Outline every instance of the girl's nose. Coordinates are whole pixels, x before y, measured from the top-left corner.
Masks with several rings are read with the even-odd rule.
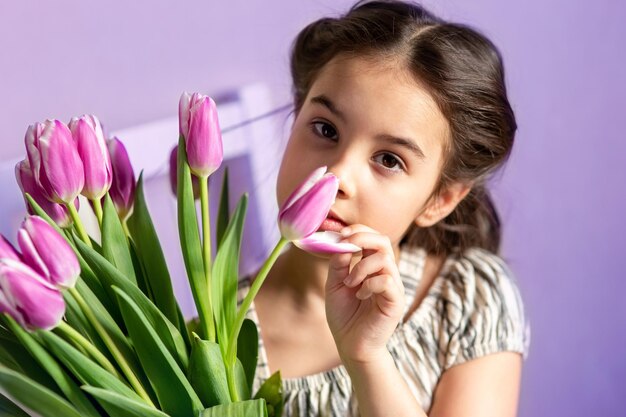
[[[343,157],[337,159],[333,164],[329,165],[328,171],[333,173],[339,180],[339,186],[337,194],[337,198],[348,198],[353,197],[355,193],[356,175],[354,164],[349,161],[351,160],[344,155]]]

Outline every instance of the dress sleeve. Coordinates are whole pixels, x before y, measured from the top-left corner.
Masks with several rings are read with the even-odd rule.
[[[448,264],[444,270],[446,277],[442,285],[438,308],[441,320],[440,359],[443,370],[470,360],[493,353],[508,351],[517,352],[527,357],[530,334],[520,294],[511,271],[500,257],[481,249],[471,249]]]

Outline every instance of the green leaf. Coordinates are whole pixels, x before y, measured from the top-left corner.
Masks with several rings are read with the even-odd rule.
[[[152,291],[150,287],[150,281],[147,276],[147,273],[140,259],[139,260],[138,250],[135,243],[130,238],[129,245],[131,256],[136,273],[137,281],[138,286],[142,291],[151,301],[155,302],[155,298]]]
[[[226,372],[219,346],[216,343],[200,339],[195,333],[192,349],[188,374],[190,383],[197,393],[205,407],[211,407],[220,404],[231,403]]]
[[[200,417],[267,417],[267,411],[264,399],[256,399],[254,400],[244,401],[211,407],[203,411],[200,415]]]
[[[37,215],[41,217],[45,220],[59,233],[64,236],[63,230],[54,222],[51,218],[41,207],[32,197],[29,193],[23,193],[28,203],[35,213]]]
[[[241,361],[249,389],[251,392],[258,359],[258,330],[256,325],[251,319],[244,319],[237,341],[237,356]]]
[[[102,406],[107,412],[110,417],[168,417],[168,415],[141,402],[125,397],[114,392],[108,391],[104,389],[87,386],[83,386],[82,388],[93,396]]]
[[[244,194],[240,200],[226,231],[213,265],[212,278],[212,300],[215,318],[223,357],[226,357],[229,336],[235,323],[237,303],[238,269],[242,235],[247,206],[247,195]]]
[[[85,416],[98,416],[98,413],[90,402],[74,382],[59,365],[56,361],[35,339],[10,317],[6,316],[5,322],[21,343],[37,361],[48,373],[57,384],[60,390],[75,407]]]
[[[234,371],[235,386],[237,390],[239,398],[242,400],[247,400],[251,399],[251,391],[247,381],[245,371],[243,366],[240,360],[237,357],[236,359]]]
[[[137,393],[116,377],[104,369],[98,364],[88,357],[84,355],[67,342],[55,334],[48,332],[39,332],[40,336],[53,353],[82,383],[112,391],[124,396],[125,397],[134,399],[140,402],[145,402]]]
[[[151,325],[156,331],[161,340],[183,369],[186,369],[188,362],[187,349],[184,340],[178,330],[150,300],[146,296],[139,288],[123,277],[119,271],[100,255],[80,241],[76,241],[77,248],[90,266],[98,275],[108,288],[115,286],[121,289],[134,300],[148,319]]]
[[[213,320],[207,301],[208,288],[204,269],[202,249],[199,234],[195,201],[193,194],[191,174],[187,159],[184,137],[180,134],[177,156],[178,154],[177,167],[178,165],[177,177],[178,223],[179,235],[182,253],[192,293],[201,324],[200,328],[205,329],[209,320]],[[199,336],[208,337],[203,329]]]
[[[116,210],[110,197],[107,192],[103,200],[103,215],[101,231],[102,241],[102,254],[110,262],[128,279],[136,285],[137,282],[131,256],[129,250],[127,238],[119,218]]]
[[[282,382],[279,370],[263,383],[254,397],[254,399],[264,398],[267,404],[268,416],[271,417],[280,417],[282,413],[284,402],[283,397]]]
[[[23,417],[31,417],[27,413],[18,406],[8,398],[0,393],[0,416]]]
[[[216,233],[217,251],[221,247],[221,243],[227,227],[229,223],[230,210],[229,205],[229,186],[228,167],[226,166],[224,170],[221,193],[220,196],[216,229]]]
[[[153,387],[163,411],[174,417],[183,417],[195,415],[203,408],[200,400],[177,363],[160,339],[138,306],[131,297],[118,288],[114,287],[118,297],[120,308],[141,363],[147,374]]]
[[[85,416],[64,399],[45,387],[28,378],[21,374],[0,365],[0,385],[2,393],[11,400],[29,413],[35,413],[42,417],[80,417]],[[87,415],[98,415],[97,413]]]
[[[171,323],[175,324],[181,332],[184,328],[184,323],[178,323],[177,304],[173,290],[170,276],[162,249],[144,197],[143,174],[141,174],[138,181],[135,196],[133,213],[127,222],[137,253],[138,257],[146,271],[146,277],[149,281],[149,287],[154,297],[154,302]]]

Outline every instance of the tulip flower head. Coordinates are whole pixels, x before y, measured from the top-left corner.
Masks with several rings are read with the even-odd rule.
[[[136,183],[134,172],[126,149],[122,142],[116,136],[107,141],[108,150],[110,155],[112,167],[112,184],[109,193],[120,218],[125,219],[131,214],[134,202]]]
[[[220,167],[223,159],[223,146],[216,105],[210,97],[195,93],[191,95],[185,92],[181,96],[179,104],[179,130],[185,141],[188,162],[192,173],[199,177],[207,177]]]
[[[278,218],[279,228],[282,236],[286,239],[292,241],[298,246],[308,251],[329,253],[350,252],[355,252],[361,249],[354,245],[338,243],[339,239],[334,232],[323,232],[315,233],[327,217],[331,207],[334,204],[340,182],[334,174],[328,172],[325,166],[317,169],[289,196],[280,209]]]
[[[44,329],[48,330],[57,326],[65,313],[65,304],[61,292],[49,283],[34,270],[22,262],[3,257],[0,261],[0,313],[7,313],[14,318],[17,322],[28,330]]]
[[[36,182],[28,160],[24,160],[17,163],[15,169],[15,173],[18,184],[23,194],[28,193],[51,218],[59,227],[64,228],[71,226],[73,222],[66,207],[60,204],[52,202],[44,196],[43,191]],[[26,206],[29,214],[36,214],[30,205],[26,200]],[[79,204],[79,198],[74,198],[74,205],[78,210]]]
[[[23,260],[51,284],[59,288],[73,288],[80,273],[80,266],[73,250],[62,236],[42,218],[37,216],[28,216],[18,232],[18,243],[22,252]]]
[[[43,123],[39,123],[29,126],[26,133],[25,141],[29,162],[36,182],[40,187],[44,196],[53,202],[71,204],[82,190],[84,185],[84,168],[70,130],[65,124],[57,120],[47,120]]]
[[[95,115],[84,115],[79,118],[75,117],[70,121],[69,126],[84,168],[84,186],[82,190],[82,194],[89,199],[99,199],[104,196],[111,186],[112,176],[112,172],[111,161],[100,122]]]

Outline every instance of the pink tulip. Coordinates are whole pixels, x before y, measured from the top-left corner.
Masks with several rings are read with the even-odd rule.
[[[65,311],[65,305],[62,294],[35,271],[24,263],[11,259],[0,259],[0,313],[8,313],[20,324],[28,330],[44,329],[49,330],[55,327],[60,323]]]
[[[279,212],[278,221],[281,234],[285,239],[289,240],[302,249],[310,252],[335,253],[357,252],[362,249],[354,245],[340,242],[341,236],[337,233],[328,231],[315,233],[327,217],[331,207],[334,204],[339,185],[339,180],[334,174],[325,172],[328,168],[324,166],[317,169],[293,192],[283,204]]]
[[[75,143],[68,127],[58,120],[47,120],[43,123],[39,123],[29,126],[25,138],[26,148],[30,165],[36,182],[41,188],[44,195],[52,202],[69,204],[74,201],[83,188],[84,184],[84,168]]]
[[[185,92],[181,96],[179,104],[179,127],[180,133],[185,139],[187,158],[192,173],[199,177],[207,177],[220,167],[223,159],[223,147],[216,106],[215,102],[210,97],[195,93],[191,95]]]
[[[61,288],[73,288],[80,273],[80,266],[75,253],[63,237],[43,219],[37,216],[29,216],[24,221],[21,228],[18,232],[18,241],[24,262],[36,271],[54,286]]]
[[[286,239],[292,241],[305,238],[317,231],[327,216],[335,200],[339,183],[337,177],[330,173],[326,173],[327,167],[322,167],[317,169],[292,193],[281,207],[278,218],[280,233]]]
[[[108,150],[110,155],[112,166],[112,184],[109,193],[120,218],[125,219],[132,211],[134,202],[136,182],[133,168],[130,162],[129,156],[123,143],[116,137],[107,141]]]
[[[20,255],[18,253],[11,244],[4,236],[0,235],[0,259],[12,259],[17,261],[21,261]]]
[[[84,168],[84,186],[81,193],[87,198],[92,200],[99,199],[104,196],[111,186],[112,176],[112,172],[111,161],[105,140],[101,124],[95,115],[84,115],[79,118],[75,117],[70,121],[69,126]]]
[[[169,168],[169,176],[171,189],[173,194],[177,196],[177,172],[178,174],[177,168],[178,146],[176,146],[170,151]],[[196,200],[200,198],[199,185],[198,177],[192,176],[192,187],[194,198]]]
[[[23,193],[28,193],[51,218],[59,227],[64,228],[71,226],[73,222],[66,207],[60,204],[52,202],[45,197],[41,188],[36,182],[28,160],[24,160],[16,164],[15,171],[16,178],[20,188]],[[35,214],[29,203],[26,202],[28,213]],[[77,197],[74,201],[75,206],[78,210],[79,204],[79,200]]]

